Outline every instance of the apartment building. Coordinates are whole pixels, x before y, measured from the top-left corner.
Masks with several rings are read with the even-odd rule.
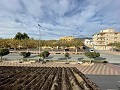
[[[115,29],[110,28],[108,29],[102,30],[98,33],[93,35],[93,48],[97,49],[98,50],[109,50],[113,47],[109,46],[110,43],[113,43],[120,42],[120,32],[116,32]]]
[[[60,40],[69,41],[70,41],[74,39],[76,39],[72,36],[63,36],[65,37],[61,37]]]

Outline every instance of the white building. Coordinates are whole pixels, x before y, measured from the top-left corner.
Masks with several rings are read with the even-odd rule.
[[[120,32],[116,32],[115,29],[110,28],[110,29],[101,30],[99,33],[93,35],[93,44],[95,49],[100,50],[108,50],[112,49],[112,47],[108,45],[111,43],[115,43],[120,42]]]
[[[93,40],[91,39],[85,39],[84,44],[89,47],[93,47]]]

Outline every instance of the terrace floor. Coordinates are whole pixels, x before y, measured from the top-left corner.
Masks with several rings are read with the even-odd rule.
[[[31,63],[29,62],[21,63],[14,61],[3,61],[5,62],[0,62],[0,66],[23,66],[27,67],[25,66],[30,67],[75,67],[83,73],[89,75],[120,75],[120,67],[118,67],[112,64],[108,64],[96,63],[89,64],[89,63],[78,64],[74,62],[75,63],[65,64],[65,61],[64,63],[60,62],[47,62],[46,64],[38,63]]]

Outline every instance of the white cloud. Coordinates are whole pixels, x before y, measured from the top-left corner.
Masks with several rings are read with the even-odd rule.
[[[117,1],[111,0],[73,0],[48,0],[50,1],[44,0],[0,0],[0,37],[11,34],[10,38],[12,36],[20,30],[21,32],[25,32],[29,34],[32,37],[38,38],[39,32],[38,22],[42,27],[41,30],[43,39],[50,39],[59,38],[60,36],[69,35],[79,36],[81,35],[90,36],[95,33],[102,29],[109,28],[116,28],[118,32],[119,30],[120,32],[120,25],[119,27],[120,20],[120,16],[119,18],[120,13],[119,9],[120,1],[118,0]]]

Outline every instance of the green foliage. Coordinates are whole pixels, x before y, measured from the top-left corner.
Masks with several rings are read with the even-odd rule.
[[[42,57],[43,59],[49,56],[51,54],[47,51],[43,51],[45,52],[41,52],[39,55],[39,57]]]
[[[120,42],[116,43],[110,43],[109,46],[113,46],[117,49],[120,50]]]
[[[85,52],[85,56],[91,59],[92,58],[100,57],[100,53],[96,52]]]
[[[20,40],[25,39],[29,39],[29,36],[25,33],[21,34],[23,33],[18,32],[15,36],[14,39]]]
[[[36,48],[40,46],[43,47],[41,46],[46,46],[54,48],[56,47],[59,48],[63,47],[64,48],[73,46],[77,48],[75,49],[77,49],[84,44],[83,43],[81,40],[75,40],[77,39],[69,41],[54,40],[42,40],[38,41],[40,40],[29,39],[29,36],[25,33],[21,34],[23,33],[18,32],[15,36],[14,39],[0,39],[0,47],[3,48],[15,48],[13,49],[21,48],[25,48],[23,49],[28,48]],[[40,43],[40,44],[37,43],[41,42]],[[20,46],[22,47],[19,47]]]
[[[25,33],[23,33],[23,39],[29,39],[29,36]]]
[[[50,54],[48,51],[44,51],[44,52],[47,58]]]
[[[23,58],[29,57],[31,54],[30,52],[21,52],[20,55],[24,57]]]
[[[2,56],[9,54],[9,49],[2,49],[1,47],[0,52],[1,59],[2,61]]]
[[[120,49],[120,41],[118,44],[117,42],[115,46],[119,49]]]
[[[69,61],[68,60],[70,55],[67,51],[65,54],[65,56],[67,59],[66,65],[67,64],[69,64]]]
[[[65,57],[69,58],[70,55],[67,51],[65,54]]]
[[[80,46],[84,46],[84,45],[83,41],[79,39],[76,39],[71,41],[73,46],[75,46],[77,48]]]

